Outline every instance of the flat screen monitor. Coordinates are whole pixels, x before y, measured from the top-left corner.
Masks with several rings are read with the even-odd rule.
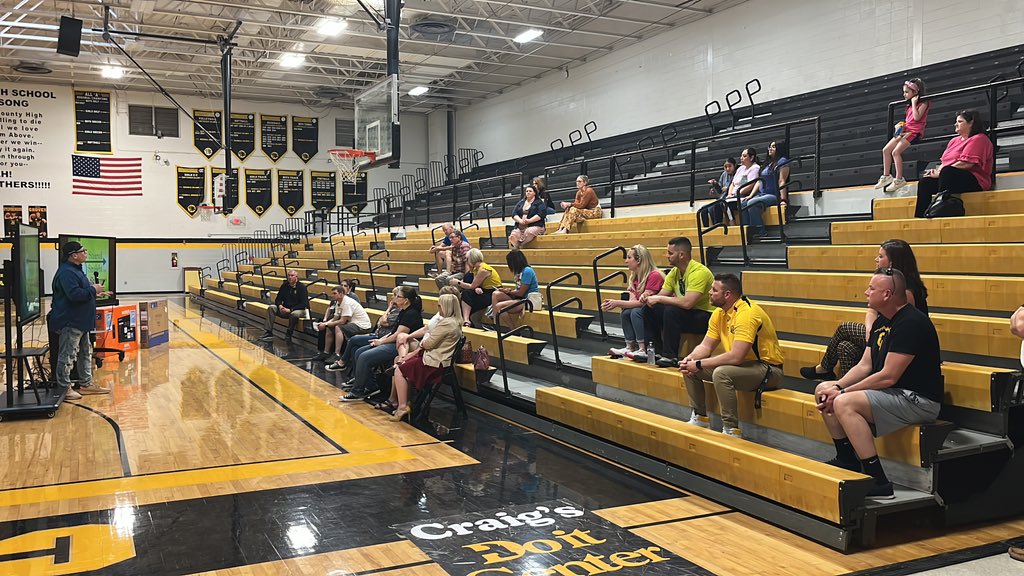
[[[101,306],[114,304],[116,300],[116,295],[112,293],[116,290],[116,238],[108,237],[60,234],[58,240],[58,250],[68,242],[73,241],[79,242],[88,252],[87,258],[83,266],[83,271],[90,282],[102,284],[110,294],[102,298],[97,298],[97,305]]]
[[[39,318],[41,311],[41,289],[40,244],[39,229],[23,224],[19,224],[13,252],[14,272],[17,276],[14,283],[15,297],[18,321],[18,326],[23,326]]]

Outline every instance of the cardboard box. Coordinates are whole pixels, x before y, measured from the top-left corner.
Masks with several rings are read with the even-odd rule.
[[[132,351],[138,348],[137,340],[138,324],[137,317],[138,313],[135,305],[101,307],[97,311],[97,322],[96,326],[97,336],[95,347],[121,351]],[[102,355],[111,355],[110,351]]]
[[[169,334],[167,304],[167,300],[157,300],[139,303],[139,348],[148,348],[167,343],[169,339]]]

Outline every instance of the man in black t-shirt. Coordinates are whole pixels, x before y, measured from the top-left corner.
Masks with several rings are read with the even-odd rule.
[[[935,328],[928,317],[908,303],[906,296],[906,279],[900,271],[890,268],[876,270],[865,293],[869,307],[880,315],[868,330],[868,345],[860,362],[837,381],[820,382],[815,391],[819,409],[836,446],[837,455],[828,464],[871,475],[876,482],[867,496],[879,498],[893,498],[893,484],[887,479],[879,460],[872,436],[881,436],[909,425],[933,421],[937,416],[944,396],[939,343]]]
[[[306,286],[298,281],[298,273],[294,270],[288,270],[287,279],[278,290],[274,303],[268,307],[265,323],[265,332],[261,339],[266,341],[273,340],[272,330],[274,325],[275,317],[288,318],[288,325],[286,335],[288,340],[290,341],[298,320],[308,318],[308,294]]]

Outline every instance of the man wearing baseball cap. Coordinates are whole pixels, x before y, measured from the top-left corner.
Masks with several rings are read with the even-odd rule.
[[[96,297],[108,294],[102,284],[94,284],[89,281],[82,268],[89,252],[78,242],[70,240],[61,247],[61,263],[52,281],[53,296],[49,318],[49,329],[60,334],[56,377],[58,385],[67,388],[66,400],[79,400],[83,394],[107,394],[110,390],[93,384],[92,379],[93,348],[90,336],[96,322]],[[77,359],[77,372],[81,378],[78,392],[71,387],[70,372]]]

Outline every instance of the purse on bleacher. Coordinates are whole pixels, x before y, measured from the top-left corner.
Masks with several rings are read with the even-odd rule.
[[[473,362],[474,370],[478,372],[485,372],[489,370],[491,365],[489,353],[483,346],[480,346],[478,350],[473,353]]]
[[[469,364],[473,363],[473,356],[472,343],[466,340],[460,352],[459,361],[458,363],[465,364]]]
[[[962,200],[954,194],[948,191],[939,191],[934,198],[924,213],[924,218],[930,218],[957,217],[965,215],[965,209]]]

